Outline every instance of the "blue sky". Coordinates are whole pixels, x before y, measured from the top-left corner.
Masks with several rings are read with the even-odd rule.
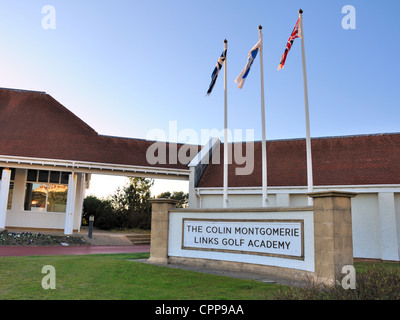
[[[308,79],[311,133],[313,137],[395,132],[400,132],[400,110],[397,96],[400,82],[399,37],[399,22],[400,2],[393,0],[376,1],[368,0],[303,1],[181,0],[114,1],[0,0],[0,87],[46,91],[101,134],[145,139],[151,129],[163,129],[168,140],[170,121],[176,121],[178,133],[189,128],[198,134],[200,144],[202,130],[223,129],[223,71],[221,73],[211,96],[205,96],[213,69],[223,49],[223,40],[228,39],[228,125],[230,129],[254,129],[254,139],[261,140],[260,99],[260,70],[258,56],[243,89],[237,89],[234,80],[246,64],[248,52],[258,40],[258,25],[263,25],[266,122],[267,139],[305,138],[303,89],[300,39],[296,39],[282,71],[276,71],[289,36],[296,22],[299,8],[304,10],[304,29]],[[48,30],[42,29],[42,7],[50,4],[56,9],[56,29]],[[353,5],[356,10],[356,30],[342,29],[342,8],[346,5]]]

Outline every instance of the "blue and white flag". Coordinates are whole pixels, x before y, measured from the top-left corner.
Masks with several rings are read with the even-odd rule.
[[[262,45],[262,39],[260,39],[257,43],[251,50],[248,55],[248,60],[246,66],[236,79],[235,82],[240,90],[243,86],[245,81],[250,71],[250,69],[258,53],[259,49]]]
[[[211,82],[209,88],[207,92],[207,95],[210,95],[212,91],[218,76],[220,70],[221,70],[224,63],[226,59],[227,51],[225,48],[219,59],[218,60],[217,64],[211,76]]]

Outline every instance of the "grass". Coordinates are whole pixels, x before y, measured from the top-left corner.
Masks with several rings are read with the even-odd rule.
[[[127,260],[144,258],[148,258],[148,253],[132,254],[95,255],[81,256],[47,256],[25,257],[0,257],[0,300],[161,300],[186,300],[254,300],[271,298],[279,286],[250,280],[233,279],[225,277],[205,274],[189,271],[166,268]],[[56,290],[43,290],[41,283],[46,274],[41,273],[44,265],[53,265],[56,271]]]
[[[248,280],[237,279],[151,265],[129,260],[148,259],[149,253],[136,253],[132,254],[118,254],[73,256],[0,257],[0,300],[240,300],[293,299],[297,300],[330,299],[373,299],[397,297],[400,290],[400,264],[396,263],[373,264],[369,263],[356,263],[357,277],[357,291],[338,288],[333,291],[324,291],[313,287],[303,288],[294,288]],[[56,290],[43,290],[41,283],[46,274],[42,274],[42,268],[47,265],[52,265],[56,271]]]

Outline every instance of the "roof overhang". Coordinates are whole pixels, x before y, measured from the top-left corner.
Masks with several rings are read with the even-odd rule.
[[[35,158],[12,156],[0,155],[0,167],[6,167],[43,170],[62,171],[72,171],[78,173],[85,173],[111,175],[134,177],[133,176],[139,177],[159,179],[184,180],[188,180],[190,171],[189,169],[179,169],[158,167],[152,166],[150,167],[103,163],[96,163],[81,161],[67,160],[51,159]]]

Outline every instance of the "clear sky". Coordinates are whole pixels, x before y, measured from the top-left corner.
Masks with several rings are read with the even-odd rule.
[[[228,39],[228,125],[231,130],[242,129],[244,134],[234,140],[246,140],[245,129],[253,129],[255,140],[261,140],[260,99],[260,71],[259,56],[255,61],[243,89],[237,89],[234,80],[246,64],[248,52],[258,40],[258,26],[263,25],[266,122],[267,139],[305,138],[303,86],[300,39],[296,39],[283,70],[276,71],[289,36],[297,20],[299,7],[303,9],[305,45],[307,65],[311,130],[311,137],[400,132],[400,110],[398,98],[400,80],[399,39],[399,26],[400,0],[364,0],[245,1],[239,0],[148,0],[144,1],[126,0],[77,1],[45,0],[0,0],[0,87],[46,91],[101,134],[145,139],[152,129],[162,129],[167,140],[185,142],[187,129],[197,134],[198,140],[190,142],[204,143],[204,134],[213,129],[223,130],[223,72],[221,72],[212,94],[206,97],[212,71],[223,48],[223,40]],[[352,5],[356,11],[356,29],[346,29],[342,27],[344,5]],[[41,21],[48,18],[48,12],[42,13],[44,5],[51,5],[55,10],[55,29],[44,29]],[[177,128],[178,138],[169,128]]]

